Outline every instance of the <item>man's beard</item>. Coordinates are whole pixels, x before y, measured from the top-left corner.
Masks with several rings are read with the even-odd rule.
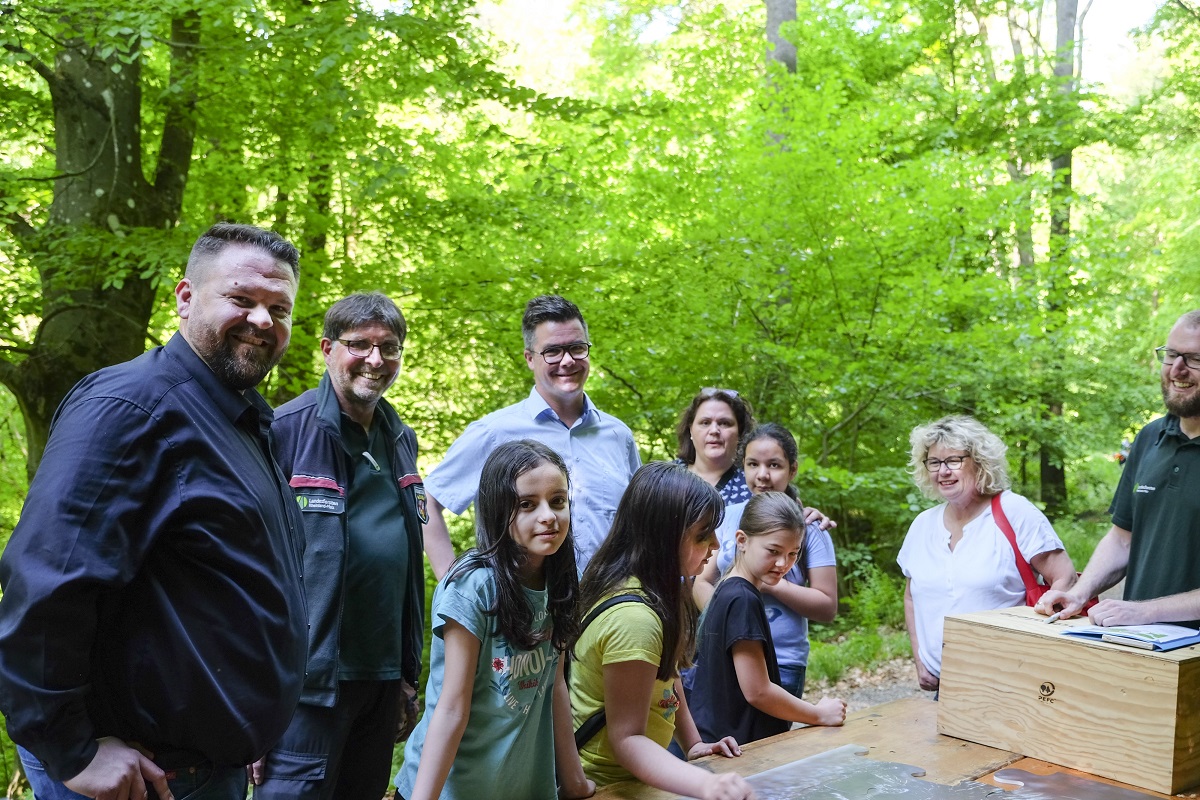
[[[1165,405],[1169,413],[1181,418],[1200,417],[1200,391],[1195,391],[1187,398],[1174,398],[1170,395],[1172,388],[1170,379],[1164,376],[1161,381],[1162,393]]]
[[[207,330],[198,345],[203,359],[222,383],[237,391],[243,391],[257,386],[278,362],[286,351],[286,347],[277,353],[270,351],[264,353],[257,349],[245,346],[235,349],[235,336],[242,333],[263,339],[273,346],[276,341],[274,333],[247,326],[228,330],[220,339],[211,339]]]

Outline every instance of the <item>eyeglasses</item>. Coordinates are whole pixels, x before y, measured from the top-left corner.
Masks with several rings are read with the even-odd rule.
[[[962,456],[950,456],[943,460],[926,458],[923,462],[928,471],[932,473],[936,473],[940,471],[941,467],[944,465],[952,471],[960,470],[965,460],[972,457],[968,455]]]
[[[1161,363],[1173,363],[1177,358],[1182,357],[1184,361],[1185,366],[1191,369],[1200,369],[1200,353],[1181,353],[1163,346],[1155,348],[1155,353],[1158,359]]]
[[[399,361],[402,357],[404,348],[400,345],[395,343],[390,343],[377,344],[365,339],[353,340],[340,339],[336,340],[344,346],[350,355],[359,358],[368,358],[374,349],[378,348],[381,358],[388,361]]]
[[[739,393],[735,390],[725,388],[713,387],[703,387],[700,392],[700,396],[707,398],[719,394],[724,394],[735,398],[739,397]]]
[[[547,364],[556,364],[562,361],[565,354],[570,354],[573,360],[579,361],[589,359],[590,342],[577,342],[565,345],[548,347],[539,353],[544,359]]]

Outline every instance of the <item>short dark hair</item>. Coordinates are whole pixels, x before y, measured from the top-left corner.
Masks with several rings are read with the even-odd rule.
[[[324,318],[323,338],[331,340],[337,339],[345,331],[372,324],[379,324],[390,329],[398,338],[401,344],[406,340],[407,325],[402,313],[396,304],[387,296],[379,292],[352,294],[334,303],[327,311]]]
[[[213,260],[231,244],[245,244],[261,249],[277,260],[287,264],[291,269],[294,279],[298,280],[300,275],[299,260],[300,254],[296,247],[277,233],[251,225],[222,222],[215,224],[197,239],[190,253],[185,273],[194,280],[197,276],[197,272]]]
[[[522,322],[522,327],[525,349],[533,349],[535,329],[541,324],[547,322],[566,322],[578,319],[584,329],[585,337],[587,333],[587,325],[578,307],[573,303],[558,295],[542,295],[532,299],[527,303]]]
[[[727,404],[734,414],[738,427],[737,434],[739,438],[750,430],[754,426],[753,412],[749,403],[732,390],[707,388],[701,390],[682,413],[676,430],[678,445],[677,457],[686,464],[694,464],[696,459],[696,451],[690,435],[690,428],[694,421],[700,405],[709,400],[718,400]]]

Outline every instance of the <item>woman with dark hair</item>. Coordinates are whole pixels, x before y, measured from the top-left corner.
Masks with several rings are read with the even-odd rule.
[[[689,760],[710,754],[741,755],[737,742],[728,736],[714,743],[702,742],[678,685],[679,668],[688,664],[694,648],[696,611],[682,579],[698,575],[717,544],[713,533],[725,510],[717,491],[680,465],[658,462],[641,467],[634,475],[619,504],[610,533],[585,570],[580,587],[580,607],[588,612],[574,650],[576,662],[572,667],[571,696],[575,728],[581,732],[600,725],[592,734],[576,734],[586,775],[600,785],[633,778],[669,792],[707,800],[739,800],[753,796],[749,785],[735,773],[715,775],[679,760],[665,749],[674,737]]]
[[[682,413],[676,430],[678,443],[677,461],[717,489],[726,505],[744,502],[750,498],[744,475],[735,458],[740,437],[753,427],[754,421],[751,405],[731,389],[705,388],[696,395]]]
[[[1021,556],[1052,588],[1065,590],[1073,585],[1077,576],[1072,561],[1048,519],[1031,501],[1010,491],[1005,444],[983,424],[970,416],[952,415],[914,429],[910,436],[910,466],[915,484],[929,498],[944,502],[917,515],[896,558],[906,578],[905,615],[920,688],[930,691],[939,689],[944,616],[951,613],[964,613],[1023,605],[1026,591],[1014,551],[999,521],[999,513],[1012,529]]]

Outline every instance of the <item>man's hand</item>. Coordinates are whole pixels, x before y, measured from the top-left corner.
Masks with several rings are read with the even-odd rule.
[[[1072,593],[1051,589],[1045,592],[1034,607],[1035,612],[1048,616],[1058,613],[1060,619],[1066,619],[1075,616],[1081,612],[1087,600],[1079,600]]]
[[[933,675],[925,666],[918,657],[915,660],[918,677],[919,687],[925,691],[935,691],[939,689],[940,681],[938,677]]]
[[[1112,599],[1103,599],[1088,611],[1088,615],[1091,622],[1096,625],[1107,627],[1118,625],[1132,625],[1151,624],[1158,622],[1149,604],[1142,602],[1128,601]]]
[[[154,786],[160,800],[174,800],[167,783],[165,773],[145,755],[116,737],[105,737],[98,740],[99,749],[93,759],[83,771],[64,783],[72,791],[101,800],[145,800],[147,796],[147,781]]]
[[[256,786],[261,786],[265,778],[265,769],[266,755],[246,767],[248,780],[251,785]]]
[[[415,728],[420,716],[420,712],[417,694],[417,690],[406,682],[401,680],[404,696],[401,709],[396,739],[397,743],[407,740]]]

